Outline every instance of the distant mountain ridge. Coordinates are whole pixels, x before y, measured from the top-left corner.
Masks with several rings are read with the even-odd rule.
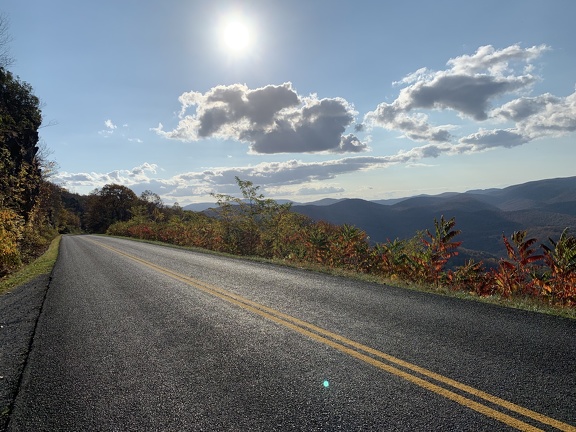
[[[502,234],[509,236],[515,231],[527,230],[530,237],[536,237],[540,243],[547,243],[549,237],[556,239],[567,226],[572,232],[576,231],[576,177],[534,181],[501,189],[474,190],[462,193],[450,193],[433,196],[424,195],[408,198],[386,205],[384,200],[373,202],[357,199],[345,199],[329,205],[319,206],[312,204],[292,206],[293,211],[306,215],[317,221],[322,220],[340,225],[345,223],[353,225],[365,231],[373,242],[385,242],[389,240],[412,238],[419,230],[432,229],[434,218],[439,219],[443,215],[447,218],[456,217],[456,228],[463,232],[458,238],[462,243],[463,257],[471,256],[494,260],[506,254],[502,241]]]

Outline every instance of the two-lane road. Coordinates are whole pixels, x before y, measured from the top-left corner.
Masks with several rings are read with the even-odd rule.
[[[280,267],[113,238],[92,236],[65,236],[62,243],[9,426],[10,431],[208,431],[337,430],[425,431],[576,430],[576,325],[574,321]]]

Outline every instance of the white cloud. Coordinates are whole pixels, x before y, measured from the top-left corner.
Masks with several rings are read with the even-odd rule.
[[[204,94],[193,92],[184,93],[178,98],[181,104],[180,121],[173,131],[165,131],[161,122],[153,131],[166,138],[193,141],[211,137],[235,140],[248,143],[251,152],[260,154],[329,152],[333,153],[360,152],[367,150],[367,145],[353,135],[343,135],[347,127],[353,124],[356,113],[352,105],[342,98],[330,98],[320,99],[315,95],[300,97],[289,82],[278,86],[271,85],[251,90],[247,86],[239,84],[215,87]],[[194,115],[185,115],[190,107],[196,107]]]
[[[132,169],[130,173],[130,175],[134,177],[137,176],[141,175],[145,175],[146,172],[149,172],[155,174],[157,173],[158,166],[155,164],[150,164],[146,162],[141,165]]]
[[[451,142],[454,138],[449,131],[455,126],[434,126],[430,124],[428,117],[422,110],[450,110],[475,122],[486,121],[492,114],[490,103],[505,95],[528,90],[538,78],[529,72],[533,69],[530,62],[538,57],[549,48],[543,45],[523,49],[517,44],[497,51],[493,46],[481,46],[475,54],[456,57],[448,61],[446,70],[435,72],[423,67],[394,84],[406,86],[400,90],[398,98],[391,103],[382,103],[373,111],[366,113],[364,120],[369,126],[401,131],[405,137],[415,141],[441,142]],[[512,115],[510,106],[508,110],[500,111],[499,116]],[[492,137],[506,135],[497,132]]]
[[[54,176],[54,181],[67,187],[94,188],[100,188],[107,184],[116,183],[124,185],[129,187],[142,182],[150,181],[149,174],[156,174],[158,167],[156,164],[150,164],[145,162],[141,165],[128,170],[124,169],[116,170],[106,173],[71,173],[63,172],[59,173]]]
[[[389,104],[385,103],[381,103],[374,111],[368,113],[365,117],[364,121],[369,126],[379,126],[391,130],[397,130],[403,132],[404,136],[415,141],[449,142],[452,138],[449,130],[451,127],[436,127],[429,124],[427,115],[420,113],[411,116],[407,114],[405,109],[401,108],[398,103]]]
[[[138,143],[144,143],[140,138],[128,137],[129,129],[129,125],[125,123],[119,131],[117,131],[118,127],[111,119],[107,119],[104,123],[105,129],[99,131],[98,133],[105,138],[108,138],[114,135],[116,139],[120,138],[125,139],[129,142]],[[119,133],[119,136],[116,134]]]
[[[104,122],[104,123],[107,129],[112,130],[118,129],[117,128],[117,126],[112,122],[113,121],[109,119]]]
[[[408,111],[420,108],[445,110],[450,109],[478,121],[486,120],[488,117],[487,112],[490,100],[498,96],[520,90],[534,83],[536,79],[530,75],[501,77],[489,75],[474,75],[454,74],[450,72],[439,73],[430,81],[420,81],[401,90],[398,100],[398,104],[403,110]]]
[[[117,126],[113,123],[111,119],[107,119],[104,123],[106,129],[100,130],[101,131],[97,132],[105,138],[109,138],[108,137],[114,134],[115,129],[117,129]]]
[[[253,89],[239,84],[215,87],[205,93],[191,92],[182,94],[179,99],[182,107],[178,125],[172,131],[165,131],[162,123],[155,130],[160,136],[187,141],[196,141],[212,137],[237,140],[248,144],[252,154],[296,153],[357,153],[368,150],[369,137],[362,141],[355,134],[345,134],[347,128],[355,126],[356,132],[363,132],[365,127],[378,127],[401,132],[404,137],[422,144],[405,151],[386,156],[360,156],[312,162],[297,160],[278,162],[264,162],[253,166],[219,167],[179,174],[167,179],[158,178],[158,166],[147,163],[129,170],[118,170],[108,173],[62,173],[55,178],[69,187],[99,187],[116,181],[137,190],[151,189],[161,194],[166,201],[184,197],[203,196],[212,193],[237,193],[236,176],[271,190],[295,191],[315,188],[315,182],[330,180],[344,174],[383,168],[398,164],[410,166],[423,165],[425,160],[438,157],[487,151],[496,148],[513,148],[543,137],[555,137],[576,131],[576,91],[564,98],[547,93],[537,96],[530,95],[533,83],[540,78],[532,75],[532,62],[549,48],[544,45],[523,49],[517,44],[500,50],[488,46],[479,48],[474,55],[457,57],[448,61],[446,70],[436,72],[423,68],[396,83],[403,86],[394,102],[379,104],[376,109],[366,114],[361,125],[355,123],[356,112],[352,104],[341,98],[320,99],[314,94],[304,97],[297,94],[290,83]],[[452,124],[434,125],[430,119],[438,110],[455,112],[468,128],[467,135],[458,137],[453,134],[459,127]],[[115,126],[111,121],[106,121],[107,130],[113,133]],[[492,129],[477,126],[488,126],[498,122],[502,128]],[[343,192],[337,188],[327,188],[322,193]],[[477,132],[469,133],[470,124]]]
[[[500,50],[496,50],[493,46],[489,45],[480,47],[473,56],[465,55],[451,59],[446,63],[451,67],[451,71],[455,74],[463,74],[467,75],[482,74],[487,71],[490,76],[503,76],[514,72],[514,68],[510,64],[525,64],[524,71],[530,71],[531,69],[529,62],[536,59],[544,52],[550,49],[547,45],[534,46],[523,49],[519,44],[515,44]]]
[[[511,120],[517,122],[522,121],[546,109],[546,105],[556,105],[561,103],[561,99],[548,93],[535,97],[522,97],[509,102],[499,108],[494,110],[492,114],[495,117],[501,116],[506,120]]]
[[[333,179],[342,174],[350,173],[378,168],[383,168],[400,163],[407,163],[430,157],[436,157],[445,152],[456,152],[451,145],[429,145],[391,156],[376,157],[372,156],[342,158],[318,162],[305,162],[297,160],[282,162],[264,162],[254,166],[213,168],[201,171],[178,174],[168,179],[155,178],[159,169],[156,164],[146,163],[128,170],[124,169],[116,170],[106,173],[59,173],[54,177],[54,181],[70,188],[80,188],[89,189],[100,188],[106,184],[117,183],[132,188],[136,193],[148,189],[157,191],[167,202],[176,197],[207,195],[211,192],[224,193],[237,193],[236,177],[253,182],[265,188],[292,185],[302,185],[317,181]]]
[[[564,135],[568,133],[576,131],[576,92],[575,92],[566,97],[560,97],[554,96],[548,93],[535,97],[523,97],[510,102],[495,110],[494,115],[498,116],[511,120],[516,121],[516,127],[521,135],[528,141],[535,139],[546,137],[554,137]]]
[[[517,44],[499,50],[490,45],[479,47],[474,54],[449,59],[445,70],[437,71],[421,68],[393,84],[402,86],[396,99],[390,103],[384,102],[363,116],[363,123],[356,123],[355,118],[358,114],[351,103],[341,98],[319,99],[315,94],[305,97],[298,95],[290,83],[253,89],[241,84],[214,87],[204,94],[197,92],[185,92],[178,98],[181,104],[180,121],[173,130],[166,131],[161,123],[153,130],[166,138],[193,141],[214,137],[248,143],[251,154],[302,153],[357,153],[371,150],[368,146],[371,136],[362,140],[353,134],[345,134],[347,128],[354,126],[356,134],[377,127],[400,132],[401,136],[416,142],[438,145],[449,144],[466,152],[481,151],[497,147],[514,147],[545,136],[556,136],[576,130],[575,98],[574,94],[564,98],[548,94],[532,97],[528,96],[539,76],[533,75],[535,60],[550,49],[546,44],[524,48]],[[479,124],[485,125],[488,120],[514,123],[513,127],[490,130],[479,128],[477,133],[459,137],[454,135],[454,130]],[[439,111],[451,111],[461,119],[459,124],[432,124],[431,115]],[[440,146],[416,147],[418,151],[444,148]],[[502,102],[511,96],[517,99]],[[192,107],[195,112],[187,114]]]
[[[528,139],[516,130],[512,129],[505,130],[503,129],[497,129],[495,130],[483,130],[460,139],[458,143],[463,144],[459,147],[462,151],[471,152],[482,151],[488,149],[498,147],[512,148],[524,144],[530,140]]]

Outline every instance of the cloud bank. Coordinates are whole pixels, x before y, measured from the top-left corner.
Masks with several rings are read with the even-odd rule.
[[[159,170],[155,163],[146,163],[128,170],[117,170],[107,173],[88,173],[84,174],[60,173],[54,177],[54,181],[68,188],[84,188],[88,186],[100,188],[106,184],[113,183],[122,184],[132,188],[137,194],[149,188],[155,191],[168,201],[178,200],[182,197],[203,196],[213,193],[234,193],[238,191],[236,177],[251,181],[264,188],[280,188],[284,186],[303,185],[318,181],[333,180],[339,175],[374,169],[385,168],[393,165],[414,163],[427,158],[435,158],[445,154],[457,154],[475,151],[474,145],[453,145],[445,144],[429,144],[389,156],[359,156],[315,162],[304,162],[300,160],[292,160],[281,162],[264,162],[250,167],[222,167],[179,174],[167,179],[162,179],[155,176]]]
[[[314,182],[331,180],[340,175],[402,164],[418,164],[427,159],[460,154],[470,154],[498,148],[514,148],[538,139],[561,136],[576,131],[576,92],[564,97],[550,94],[531,95],[535,83],[542,79],[534,73],[534,61],[551,48],[544,45],[522,48],[517,44],[498,50],[491,46],[480,47],[473,55],[465,55],[448,60],[445,70],[435,71],[422,68],[393,84],[401,87],[395,100],[390,103],[381,103],[372,111],[365,114],[362,123],[356,124],[355,119],[358,114],[351,103],[342,98],[321,99],[314,95],[303,97],[294,90],[291,83],[252,89],[240,84],[214,87],[205,93],[193,92],[183,93],[179,99],[181,106],[178,125],[169,132],[161,125],[153,130],[163,138],[194,142],[209,138],[220,138],[247,143],[252,154],[303,153],[341,154],[367,152],[370,136],[362,140],[357,136],[378,128],[400,132],[404,138],[417,143],[412,149],[385,156],[352,156],[338,159],[310,162],[295,159],[281,162],[265,162],[246,167],[222,167],[189,172],[162,179],[157,177],[157,164],[149,163],[127,170],[118,170],[107,173],[60,173],[55,180],[69,187],[101,187],[108,183],[122,183],[136,190],[153,189],[170,201],[182,197],[206,195],[211,192],[232,193],[237,191],[235,176],[278,191],[285,186],[301,185],[300,191],[319,190],[341,192],[340,188],[330,186],[325,189],[308,186]],[[438,110],[454,112],[462,123],[477,130],[465,136],[454,135],[462,124],[434,125],[431,119]],[[107,120],[105,134],[110,135],[117,128],[111,120]],[[354,129],[354,133],[345,134],[348,128]]]

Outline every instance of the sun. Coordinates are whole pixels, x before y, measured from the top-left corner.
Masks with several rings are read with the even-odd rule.
[[[253,30],[248,21],[241,17],[236,16],[224,20],[220,28],[220,39],[223,47],[227,52],[235,55],[239,55],[248,52],[252,46],[254,37]]]

